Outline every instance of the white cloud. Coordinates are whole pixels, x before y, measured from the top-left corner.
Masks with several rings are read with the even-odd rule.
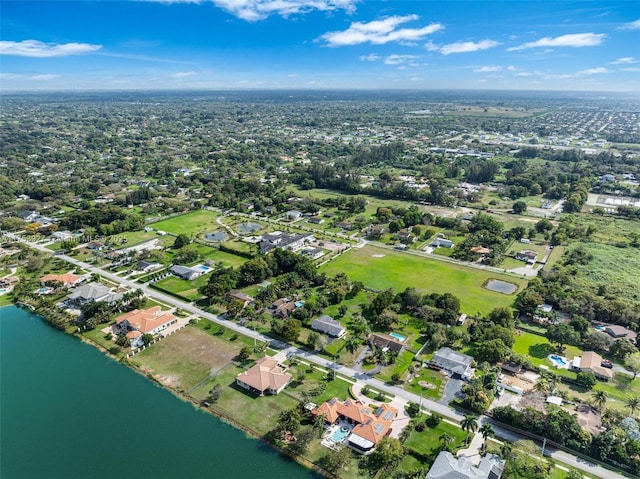
[[[194,75],[197,73],[194,71],[186,71],[182,72],[176,72],[169,75],[172,79],[173,78],[179,79],[189,77]]]
[[[341,9],[350,12],[355,11],[355,4],[360,0],[210,0],[213,4],[222,9],[241,19],[251,22],[262,20],[273,14],[276,14],[285,17],[296,14],[304,14],[314,10],[323,11],[331,11]],[[205,0],[149,0],[164,3],[205,3]]]
[[[639,62],[633,57],[621,57],[609,63],[614,65],[623,64],[633,64]]]
[[[0,55],[9,55],[42,58],[67,56],[90,53],[100,50],[103,46],[83,43],[74,43],[58,44],[46,43],[35,40],[25,40],[20,42],[10,41],[0,41]]]
[[[640,29],[640,19],[639,19],[632,22],[626,23],[624,24],[620,27],[617,29],[624,30],[636,30]]]
[[[536,75],[543,77],[545,79],[569,79],[573,78],[586,77],[603,74],[612,73],[612,71],[607,69],[603,67],[597,67],[595,68],[587,69],[579,71],[575,73],[555,74],[551,74],[543,72],[535,71]]]
[[[507,70],[510,71],[517,71],[517,68],[515,66],[511,65],[507,67]]]
[[[622,71],[629,72],[640,72],[640,67],[629,67],[625,68],[621,68]]]
[[[444,55],[448,55],[452,53],[466,53],[489,49],[501,44],[499,42],[492,40],[486,39],[479,42],[474,42],[470,41],[466,42],[457,42],[440,46],[429,42],[424,46],[430,51],[438,51]]]
[[[384,63],[388,65],[399,65],[408,62],[419,57],[413,55],[405,55],[393,54],[388,56],[384,59]]]
[[[533,76],[533,74],[529,72],[520,72],[515,74],[517,75],[516,76],[524,77],[528,77]]]
[[[578,34],[569,34],[556,37],[545,37],[536,41],[527,43],[514,47],[508,48],[507,51],[517,51],[525,49],[543,47],[583,47],[600,45],[606,37],[606,34],[584,33],[580,33]]]
[[[38,81],[47,81],[55,79],[60,77],[60,75],[50,74],[40,74],[30,75],[15,73],[0,73],[0,79],[5,80],[15,80]]]
[[[503,67],[498,65],[489,65],[487,66],[483,66],[479,68],[474,69],[473,71],[479,73],[486,73],[497,72],[501,71]]]
[[[418,28],[397,28],[398,26],[410,21],[414,21],[420,18],[416,15],[408,15],[404,16],[394,16],[385,18],[381,20],[375,20],[367,23],[357,22],[352,23],[348,29],[344,31],[339,31],[329,32],[319,37],[332,47],[363,44],[363,43],[384,44],[391,42],[403,42],[419,40],[428,35],[443,29],[445,27],[438,23],[433,23],[424,27]]]
[[[376,61],[381,59],[381,57],[375,54],[370,54],[368,55],[364,55],[359,57],[359,60],[362,61]]]

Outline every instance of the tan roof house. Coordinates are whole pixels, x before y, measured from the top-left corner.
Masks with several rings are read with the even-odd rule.
[[[156,334],[164,330],[173,324],[177,323],[177,319],[172,313],[161,310],[160,306],[155,306],[145,310],[134,310],[117,317],[116,322],[120,328],[129,332],[134,331],[138,331],[143,334]]]
[[[60,282],[64,284],[64,286],[71,287],[75,286],[83,281],[85,277],[69,273],[64,274],[48,274],[40,278],[40,283],[44,285],[49,282],[53,282],[55,281]]]
[[[236,382],[240,387],[261,395],[267,394],[277,394],[283,390],[292,380],[292,376],[285,372],[285,368],[279,364],[277,360],[270,357],[266,356],[259,359],[253,367],[237,375]]]
[[[607,380],[613,378],[613,371],[608,368],[602,367],[602,357],[594,351],[586,351],[581,357],[575,356],[572,365],[572,369],[579,371],[591,371],[598,379]]]
[[[347,399],[343,401],[333,398],[318,407],[312,412],[317,416],[323,416],[325,421],[330,424],[342,421],[354,426],[347,439],[348,445],[358,452],[366,454],[372,452],[381,439],[390,433],[392,424],[398,413],[396,409],[384,403],[375,410],[361,402],[357,400]]]

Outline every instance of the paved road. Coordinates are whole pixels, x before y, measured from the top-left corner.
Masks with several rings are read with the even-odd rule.
[[[462,414],[446,406],[419,396],[396,386],[387,384],[366,374],[338,364],[311,353],[283,343],[276,342],[286,353],[293,352],[302,359],[323,367],[335,370],[336,373],[355,380],[361,385],[367,384],[380,391],[397,397],[406,401],[420,404],[429,411],[437,413],[450,420],[459,422],[464,418]],[[111,281],[125,285],[133,289],[141,289],[147,296],[214,322],[241,334],[254,338],[258,341],[274,343],[272,339],[232,322],[221,319],[196,307],[143,285],[138,284],[66,255],[56,255],[61,259],[90,272],[95,273]],[[608,470],[565,452],[547,448],[545,455],[578,469],[605,479],[625,479],[622,475]],[[479,423],[486,421],[491,422],[496,436],[512,442],[517,440],[526,438],[515,433],[496,426],[491,419],[485,416],[480,416]],[[23,239],[15,235],[5,233],[8,237],[24,243],[33,248],[49,254],[53,253],[43,245],[24,241]]]

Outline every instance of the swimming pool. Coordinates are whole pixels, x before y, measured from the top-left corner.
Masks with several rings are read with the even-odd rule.
[[[350,431],[348,428],[343,426],[338,429],[333,433],[332,437],[332,441],[335,443],[343,443],[346,438],[349,435]]]
[[[298,308],[304,306],[304,301],[297,301],[295,304],[296,307]]]
[[[3,294],[7,292],[7,289],[5,288],[0,288],[0,294]]]
[[[407,338],[407,337],[398,333],[393,332],[389,334],[391,335],[389,336],[393,337],[401,342],[404,342]]]
[[[193,266],[193,269],[197,269],[203,271],[203,272],[207,272],[211,270],[213,268],[203,265],[200,264],[198,265]]]
[[[557,368],[568,368],[568,364],[567,359],[558,355],[550,355],[549,358],[554,364]]]
[[[604,327],[600,325],[596,325],[595,328],[595,329],[599,331],[603,331],[605,329]]]

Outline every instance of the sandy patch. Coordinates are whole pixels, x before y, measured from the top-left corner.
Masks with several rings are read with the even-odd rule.
[[[177,376],[171,375],[160,375],[156,376],[157,380],[164,386],[171,388],[177,388],[180,384],[180,382]]]
[[[385,254],[373,254],[372,257],[377,258],[382,258],[386,256]]]

